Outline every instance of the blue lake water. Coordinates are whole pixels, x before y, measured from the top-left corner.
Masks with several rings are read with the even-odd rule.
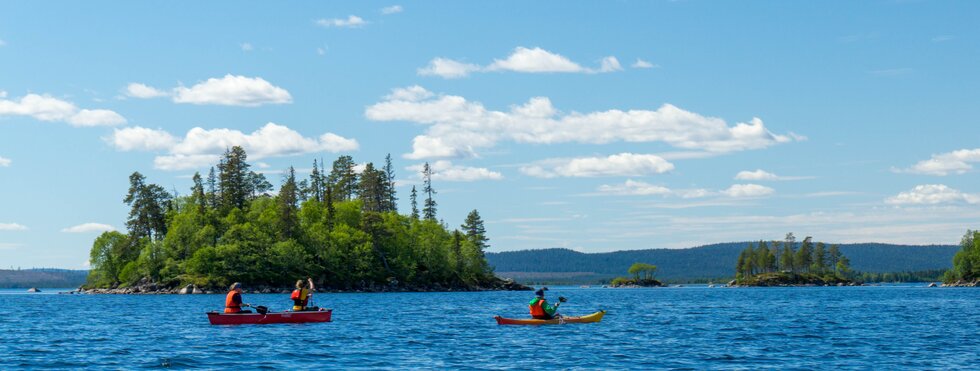
[[[644,289],[552,288],[548,295],[569,297],[561,312],[571,315],[591,313],[601,308],[609,310],[602,323],[536,327],[496,325],[493,316],[524,317],[530,292],[347,294],[318,294],[317,304],[334,309],[333,323],[248,326],[210,326],[204,312],[223,306],[223,295],[153,296],[25,294],[20,290],[0,290],[0,369],[19,367],[79,368],[285,368],[312,367],[342,369],[365,368],[503,369],[570,368],[593,369],[710,369],[714,368],[879,369],[980,369],[977,338],[980,331],[980,289],[928,288],[915,286],[799,288],[718,288],[696,287]],[[287,295],[245,295],[245,301],[278,309],[287,308]]]

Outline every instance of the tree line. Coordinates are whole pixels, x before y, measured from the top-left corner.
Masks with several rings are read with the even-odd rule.
[[[736,279],[748,278],[758,274],[775,272],[808,273],[820,275],[831,274],[839,276],[846,276],[850,270],[850,260],[841,253],[839,245],[835,244],[828,246],[822,242],[812,243],[812,237],[807,236],[801,243],[797,244],[793,233],[788,233],[783,241],[775,240],[768,242],[760,240],[757,245],[751,242],[739,255],[736,263]]]
[[[426,288],[479,286],[495,278],[483,255],[489,244],[484,224],[477,210],[471,211],[459,228],[451,228],[437,219],[436,191],[432,187],[432,170],[427,162],[423,167],[422,180],[423,209],[419,211],[416,187],[411,187],[409,215],[398,213],[394,171],[389,154],[381,168],[367,162],[359,172],[352,156],[337,157],[328,171],[325,161],[314,161],[308,178],[299,179],[291,166],[283,174],[277,194],[264,174],[252,171],[243,147],[229,148],[205,178],[195,172],[189,195],[183,196],[150,183],[137,171],[129,177],[130,186],[124,201],[130,208],[125,232],[105,232],[94,241],[90,256],[91,269],[86,285],[92,287],[123,287],[149,281],[168,287],[191,283],[204,287],[222,287],[236,281],[251,285],[286,286],[300,277],[314,276],[320,287],[340,289],[373,288],[381,285]]]
[[[944,274],[943,281],[947,283],[953,283],[961,281],[968,282],[974,282],[980,280],[980,231],[972,230],[967,230],[960,242],[960,250],[953,256],[953,267]]]

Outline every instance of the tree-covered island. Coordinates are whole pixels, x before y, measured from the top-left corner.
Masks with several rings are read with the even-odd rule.
[[[627,272],[633,277],[617,277],[610,282],[610,287],[659,287],[663,286],[663,283],[655,279],[654,276],[657,269],[656,265],[638,262],[631,265]]]
[[[793,233],[788,233],[784,241],[759,241],[757,245],[752,243],[739,255],[736,265],[736,277],[729,285],[736,286],[762,286],[853,285],[858,284],[850,278],[850,260],[840,252],[839,246],[835,244],[828,247],[824,242],[813,243],[811,237],[806,237],[801,243],[797,243]]]
[[[381,169],[368,162],[359,173],[351,156],[340,156],[328,171],[324,163],[314,160],[308,179],[298,179],[292,166],[283,174],[279,191],[273,194],[273,186],[262,173],[252,171],[244,149],[238,146],[228,149],[205,178],[196,172],[189,194],[185,196],[148,182],[138,171],[129,176],[130,188],[123,201],[130,206],[125,232],[105,232],[94,241],[90,256],[91,270],[84,288],[91,292],[174,292],[191,284],[202,291],[226,289],[231,282],[241,282],[253,289],[282,290],[300,278],[313,277],[318,287],[331,290],[401,291],[529,289],[496,277],[483,256],[489,239],[479,213],[473,209],[459,228],[451,228],[437,219],[436,191],[432,188],[432,171],[426,162],[423,169],[421,193],[413,185],[410,195],[410,215],[398,213],[394,174],[390,154]]]
[[[976,287],[980,286],[980,231],[968,230],[962,238],[960,244],[961,250],[957,252],[953,259],[953,267],[944,274],[943,279],[943,286],[949,286]]]

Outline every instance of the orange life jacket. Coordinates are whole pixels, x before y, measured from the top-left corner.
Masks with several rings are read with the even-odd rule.
[[[535,318],[540,317],[549,317],[545,311],[543,305],[545,301],[542,297],[533,304],[529,304],[530,312],[531,316]]]
[[[309,295],[309,290],[305,289],[296,289],[291,293],[291,298],[294,302],[293,310],[303,310],[307,305],[309,299],[310,293]]]
[[[237,293],[234,289],[227,294],[226,298],[226,302],[224,312],[227,313],[238,313],[242,311],[240,302],[235,302],[234,298]]]

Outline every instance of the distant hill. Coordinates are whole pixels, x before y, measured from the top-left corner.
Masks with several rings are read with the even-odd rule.
[[[683,249],[656,249],[621,251],[605,253],[584,253],[559,248],[492,253],[487,253],[488,262],[500,276],[512,278],[521,282],[592,283],[618,276],[626,275],[627,268],[636,261],[658,265],[657,278],[669,281],[692,281],[733,277],[735,263],[739,254],[750,242],[730,242]],[[947,269],[952,266],[952,258],[960,246],[950,245],[901,245],[874,243],[840,244],[841,252],[850,258],[852,269],[864,272],[899,272]]]
[[[28,288],[32,287],[45,288],[74,288],[79,286],[84,283],[89,271],[81,270],[49,269],[27,269],[25,270],[0,270],[0,288]]]

